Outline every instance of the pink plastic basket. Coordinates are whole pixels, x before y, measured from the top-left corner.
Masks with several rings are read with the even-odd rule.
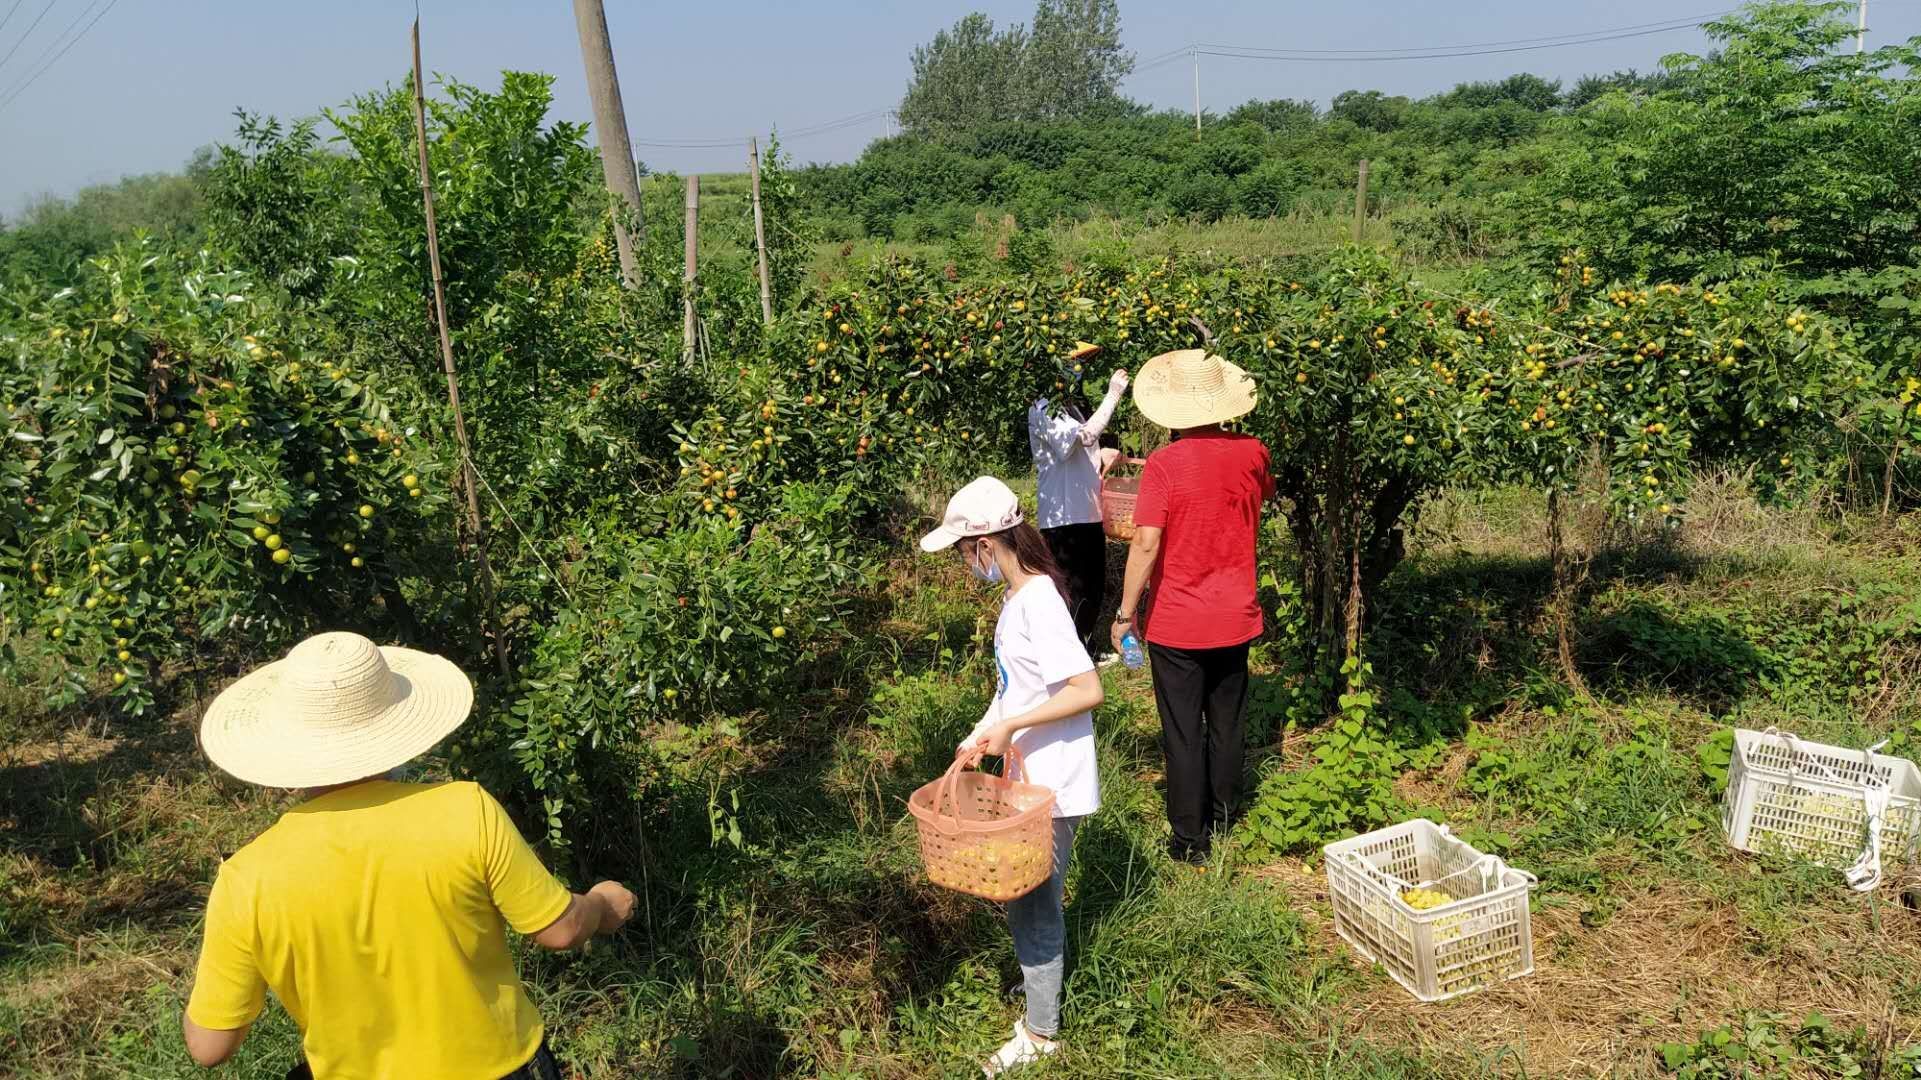
[[[1054,792],[1046,787],[972,769],[982,758],[977,751],[958,756],[942,777],[920,787],[909,797],[909,810],[916,819],[921,854],[929,879],[935,884],[994,901],[1011,901],[1033,890],[1052,874]],[[1026,775],[1021,752],[1010,746],[1004,760],[1003,772]]]
[[[1133,518],[1141,479],[1141,470],[1146,463],[1144,458],[1123,458],[1103,480],[1100,494],[1103,517],[1103,528],[1108,537],[1124,542],[1131,541],[1136,531]],[[1131,468],[1127,475],[1116,475],[1123,465]]]

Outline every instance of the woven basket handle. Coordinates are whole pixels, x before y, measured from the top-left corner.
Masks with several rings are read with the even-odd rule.
[[[943,812],[944,806],[956,806],[952,791],[962,770],[976,765],[985,757],[985,751],[975,746],[969,746],[956,756],[943,776],[934,801],[933,823],[938,830],[947,835],[957,834],[961,828],[960,819],[957,813],[949,814]],[[1003,756],[1002,776],[1011,779],[1013,772],[1018,771],[1024,781],[1027,777],[1024,754],[1010,741]]]

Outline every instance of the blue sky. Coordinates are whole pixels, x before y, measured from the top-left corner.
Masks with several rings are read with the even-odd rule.
[[[39,193],[63,194],[129,173],[179,168],[196,147],[228,136],[234,107],[287,116],[307,115],[405,75],[412,3],[400,1],[116,0],[96,26],[0,112],[0,213],[13,213]],[[894,105],[906,83],[911,48],[969,10],[983,10],[1001,24],[1028,20],[1033,0],[978,0],[972,3],[740,0],[686,4],[607,3],[632,134],[639,140],[690,141],[740,137],[776,125],[792,131]],[[1498,41],[1600,30],[1714,12],[1730,0],[1480,0],[1352,0],[1346,4],[1289,0],[1120,1],[1126,42],[1143,60],[1195,41],[1290,49],[1390,49]],[[1329,98],[1345,88],[1373,88],[1415,96],[1524,69],[1562,79],[1624,67],[1651,68],[1663,53],[1700,48],[1701,34],[1692,30],[1540,51],[1394,63],[1274,62],[1202,57],[1202,106],[1220,111],[1253,97]],[[487,85],[506,67],[554,73],[557,116],[586,120],[589,111],[570,6],[562,0],[421,0],[428,70]],[[43,9],[48,14],[0,71],[0,101],[37,66],[36,62],[87,9],[90,0],[24,0],[0,33],[0,56]],[[1183,60],[1136,75],[1124,89],[1150,104],[1188,108],[1192,97],[1192,68]],[[879,119],[789,142],[802,160],[848,160],[885,128]],[[641,149],[649,165],[686,172],[740,169],[744,149]],[[1870,45],[1921,34],[1921,0],[1872,0]]]

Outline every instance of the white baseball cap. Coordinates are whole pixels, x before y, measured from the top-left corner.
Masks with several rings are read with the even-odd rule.
[[[942,525],[924,536],[919,543],[924,551],[933,552],[949,548],[961,539],[998,533],[1021,523],[1023,519],[1018,497],[1005,483],[993,477],[983,476],[970,482],[951,497],[944,512]]]

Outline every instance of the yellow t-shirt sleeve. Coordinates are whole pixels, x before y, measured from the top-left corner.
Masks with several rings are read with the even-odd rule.
[[[213,1030],[231,1030],[245,1027],[258,1018],[264,1007],[267,985],[254,956],[256,929],[230,873],[223,865],[209,894],[202,945],[193,987],[187,1007],[187,1016],[198,1026]]]
[[[552,924],[567,910],[573,894],[545,868],[502,807],[490,794],[476,785],[480,806],[480,835],[482,868],[493,903],[511,927],[521,934],[534,934]]]

